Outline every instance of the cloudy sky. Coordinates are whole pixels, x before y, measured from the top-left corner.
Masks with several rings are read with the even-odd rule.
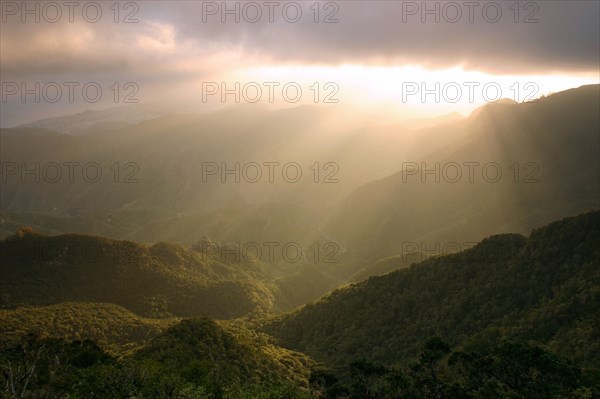
[[[160,100],[198,104],[225,105],[241,102],[265,101],[276,106],[334,102],[367,108],[381,108],[403,115],[435,115],[456,110],[465,114],[483,103],[500,97],[523,101],[551,92],[599,81],[600,2],[596,1],[395,1],[312,1],[300,2],[261,1],[253,2],[149,1],[127,2],[41,2],[1,1],[0,63],[2,84],[1,125],[5,127],[45,117],[128,104],[129,99],[145,103]],[[232,92],[223,97],[223,89]]]

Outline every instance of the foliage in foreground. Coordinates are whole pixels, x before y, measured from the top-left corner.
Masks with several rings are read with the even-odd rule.
[[[133,357],[119,360],[106,353],[92,341],[69,342],[29,335],[18,344],[2,348],[0,354],[3,382],[0,392],[3,398],[64,398],[141,399],[145,398],[198,399],[484,399],[493,398],[516,399],[589,399],[600,398],[600,379],[581,370],[573,362],[542,347],[521,341],[502,341],[489,353],[452,351],[447,343],[438,338],[431,338],[423,346],[420,356],[410,364],[390,366],[364,360],[354,360],[342,370],[335,372],[324,367],[314,368],[309,379],[310,389],[269,370],[259,360],[222,336],[211,334],[192,348],[186,342],[194,335],[180,336],[183,331],[203,327],[204,322],[185,323],[182,329],[170,329],[168,334],[148,345]]]
[[[598,377],[584,372],[571,361],[539,346],[522,341],[500,341],[490,353],[451,351],[450,346],[439,338],[435,337],[428,340],[423,346],[419,358],[407,365],[387,366],[380,363],[358,360],[351,362],[341,374],[325,369],[316,370],[311,376],[311,385],[320,399],[487,399],[491,398],[512,399],[565,399],[600,398],[600,386]]]
[[[300,398],[305,397],[302,376],[309,373],[302,359],[291,357],[289,351],[270,348],[270,357],[265,356],[267,350],[248,344],[246,337],[232,334],[210,319],[190,319],[173,326],[131,356],[120,359],[112,356],[90,340],[69,342],[63,339],[41,338],[33,334],[26,335],[19,343],[3,344],[0,351],[0,366],[3,377],[0,398],[39,398],[100,399],[123,398],[133,399],[154,398],[191,399]]]

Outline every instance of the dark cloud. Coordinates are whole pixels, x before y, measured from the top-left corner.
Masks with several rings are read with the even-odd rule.
[[[303,17],[298,23],[287,22],[282,16],[282,7],[276,8],[274,23],[269,23],[265,14],[259,23],[244,22],[243,13],[240,23],[235,23],[232,15],[226,15],[228,23],[221,23],[220,14],[207,16],[208,23],[202,23],[204,5],[197,3],[185,3],[180,14],[171,15],[177,22],[179,34],[201,40],[209,40],[226,44],[242,44],[247,51],[261,52],[281,61],[316,63],[364,63],[369,61],[401,64],[416,63],[433,67],[444,67],[462,64],[469,68],[495,73],[524,73],[554,71],[592,71],[598,69],[600,41],[600,1],[501,1],[491,2],[445,1],[441,2],[367,1],[337,1],[339,8],[335,16],[339,23],[314,23],[314,10],[308,9],[314,2],[302,3]],[[320,20],[335,10],[331,7],[325,10],[327,2],[322,1]],[[426,9],[440,12],[425,14],[421,12]],[[497,9],[502,13],[498,19]],[[459,9],[462,15],[457,19]]]
[[[273,22],[269,21],[268,2],[239,2],[240,22],[235,23],[235,15],[228,13],[226,23],[221,22],[223,2],[169,2],[157,1],[139,2],[140,9],[135,16],[140,22],[135,24],[114,24],[107,13],[100,23],[21,24],[13,18],[2,24],[3,72],[25,74],[29,72],[70,71],[118,71],[131,70],[148,71],[177,69],[187,58],[206,59],[221,51],[237,49],[246,54],[277,62],[328,64],[352,63],[365,64],[418,64],[429,67],[446,67],[461,64],[467,68],[494,73],[541,73],[553,71],[594,71],[598,69],[600,41],[600,1],[546,1],[441,1],[416,2],[394,1],[354,1],[320,2],[318,24],[314,22],[315,14],[314,2],[277,2],[273,7]],[[172,33],[175,42],[172,47],[159,48],[165,36]],[[294,4],[301,4],[302,16],[298,22],[290,22],[296,13]],[[256,3],[263,15],[255,24],[246,21],[256,15]],[[338,23],[323,23],[328,16]],[[236,8],[235,2],[228,2],[226,8]],[[438,12],[423,15],[424,8]],[[156,49],[147,44],[153,40],[158,44]],[[503,15],[496,19],[498,8]]]
[[[598,74],[600,45],[600,1],[595,1],[451,1],[344,1],[318,1],[318,22],[315,22],[315,1],[297,2],[260,1],[228,2],[226,6],[231,9],[237,6],[241,12],[238,24],[233,14],[226,14],[227,21],[222,22],[222,2],[180,1],[138,1],[139,10],[133,15],[139,22],[130,24],[115,23],[110,8],[114,2],[99,2],[104,8],[104,17],[98,23],[90,23],[77,16],[72,24],[64,18],[57,23],[22,23],[19,15],[7,17],[0,25],[0,72],[3,81],[104,81],[109,88],[111,82],[137,82],[143,95],[161,97],[169,91],[198,91],[199,79],[204,80],[220,76],[234,69],[257,66],[275,66],[287,63],[299,66],[354,64],[384,66],[419,65],[429,68],[445,68],[461,65],[466,69],[496,74],[525,75],[558,72],[568,76],[582,72]],[[17,99],[15,104],[3,103],[2,126],[26,118],[35,119],[34,103],[21,104]],[[263,14],[255,24],[246,20],[255,17],[257,4]],[[294,23],[296,3],[301,7],[302,17]],[[274,6],[273,20],[270,22],[269,3]],[[120,19],[126,16],[128,10],[121,9]],[[328,16],[338,22],[323,23]],[[435,12],[422,13],[424,7]],[[497,17],[497,8],[503,15]],[[122,7],[131,2],[121,2]]]

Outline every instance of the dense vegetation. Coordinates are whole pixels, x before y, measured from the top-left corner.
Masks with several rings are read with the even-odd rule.
[[[3,329],[0,341],[0,367],[2,371],[2,398],[59,398],[296,399],[421,399],[548,398],[559,399],[600,398],[600,322],[600,211],[566,219],[533,231],[529,238],[517,234],[492,236],[471,249],[455,254],[430,258],[423,262],[340,289],[322,299],[283,316],[266,318],[255,312],[234,321],[214,321],[205,317],[180,320],[169,316],[180,304],[177,296],[164,295],[162,319],[142,318],[114,304],[68,302],[42,307],[22,306],[19,298],[41,304],[71,297],[87,288],[86,296],[103,298],[90,281],[109,292],[115,300],[128,299],[112,275],[116,273],[131,285],[137,277],[152,287],[161,277],[162,286],[153,286],[157,293],[172,293],[170,283],[186,292],[197,290],[173,283],[183,279],[215,281],[254,274],[199,260],[202,254],[164,243],[150,247],[78,235],[49,237],[25,231],[1,243],[5,255],[9,267],[2,265],[10,279],[2,279],[5,309],[0,311]],[[123,264],[99,257],[108,270],[92,267],[88,253],[76,250],[86,247],[83,238],[96,243],[112,255],[116,245],[133,245],[127,252],[133,262]],[[45,256],[18,263],[33,243],[46,244],[50,241],[52,250],[32,253]],[[381,261],[376,268],[397,266],[398,258]],[[30,289],[31,299],[19,294],[18,287]]]
[[[331,365],[341,367],[358,358],[363,358],[388,364],[407,361],[418,354],[423,337],[440,336],[452,346],[466,349],[487,350],[502,338],[536,341],[546,345],[558,354],[570,357],[584,366],[598,370],[600,366],[600,212],[592,212],[557,222],[536,230],[528,238],[518,235],[502,235],[490,237],[471,249],[455,254],[429,259],[413,266],[337,290],[326,297],[267,323],[263,328],[278,338],[283,345],[306,353]]]
[[[338,286],[339,281],[322,273],[318,264],[307,264],[254,258],[253,248],[246,254],[238,242],[233,244],[209,241],[210,245],[204,245],[197,241],[189,248],[167,243],[149,245],[78,234],[47,236],[34,232],[29,228],[23,228],[0,242],[0,272],[5,276],[0,283],[0,309],[28,305],[46,305],[69,301],[108,302],[120,305],[140,315],[153,317],[209,315],[218,318],[233,318],[248,314],[275,311],[286,311],[318,298]],[[272,255],[263,247],[265,258]],[[265,238],[265,242],[276,242]]]
[[[432,337],[424,343],[419,356],[409,363],[389,366],[360,359],[351,362],[341,375],[325,369],[316,369],[311,376],[311,385],[319,398],[330,399],[485,399],[493,398],[518,399],[524,398],[531,399],[569,398],[576,399],[600,397],[600,385],[595,377],[586,375],[568,359],[557,355],[542,347],[519,341],[500,341],[492,347],[488,353],[452,351],[449,345],[438,337]]]
[[[46,236],[22,229],[19,233],[0,242],[1,266],[0,307],[11,308],[24,305],[48,305],[67,301],[108,302],[120,305],[142,316],[154,317],[207,315],[219,318],[229,318],[238,317],[254,311],[266,311],[272,307],[272,293],[261,281],[260,262],[246,262],[233,265],[221,262],[213,257],[170,244],[160,243],[149,247],[128,241],[118,241],[92,236],[74,235]]]
[[[1,344],[0,349],[0,365],[3,377],[1,396],[7,398],[80,398],[84,399],[159,398],[197,399],[214,398],[243,399],[266,398],[301,398],[305,389],[310,361],[305,356],[263,343],[237,329],[234,334],[208,319],[185,320],[169,329],[132,355],[119,359],[108,354],[91,341],[68,342],[62,339],[42,338],[31,335],[24,336],[19,343]]]
[[[90,340],[95,342],[106,351],[116,355],[127,352],[139,347],[158,335],[172,325],[178,322],[179,318],[162,318],[158,319],[144,318],[136,315],[117,305],[105,303],[67,302],[58,304],[40,307],[25,306],[14,309],[0,309],[0,325],[2,325],[2,334],[1,339],[6,343],[10,342],[17,343],[25,336],[32,333],[42,339],[46,338],[63,339],[69,341],[83,341]]]
[[[118,359],[106,353],[92,341],[69,342],[59,339],[42,339],[28,334],[18,343],[0,345],[0,365],[4,382],[0,391],[5,398],[75,398],[138,399],[142,398],[205,399],[470,399],[504,398],[509,399],[592,399],[600,397],[600,385],[570,361],[542,347],[518,341],[501,341],[487,353],[452,351],[447,343],[436,337],[427,340],[422,347],[420,355],[408,363],[389,366],[357,358],[339,372],[316,365],[302,355],[274,347],[265,341],[238,331],[233,334],[208,319],[185,320],[171,328],[131,356]]]

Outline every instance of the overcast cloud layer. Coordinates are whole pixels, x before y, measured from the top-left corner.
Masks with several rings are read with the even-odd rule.
[[[78,1],[73,13],[73,22],[69,21],[69,10],[59,0],[62,16],[56,23],[45,22],[56,15],[55,10],[41,2],[27,2],[29,8],[40,10],[40,22],[36,24],[34,15],[25,15],[26,23],[22,22],[22,2],[2,2],[1,47],[1,80],[46,81],[85,77],[109,81],[137,81],[160,86],[167,82],[174,86],[193,80],[212,78],[235,68],[284,65],[332,65],[349,64],[387,66],[418,65],[428,68],[445,68],[461,65],[464,69],[496,74],[599,73],[600,1],[546,1],[461,1],[451,2],[357,1],[317,2],[247,2],[155,1],[121,2],[117,24],[111,2],[101,3],[102,17],[95,23],[88,22],[95,16],[95,8]],[[224,14],[224,8],[238,11],[239,23],[234,13]],[[136,23],[122,23],[128,17]],[[86,6],[87,21],[82,10]]]
[[[445,67],[460,64],[482,71],[505,73],[521,73],[559,70],[590,71],[598,68],[600,1],[521,1],[518,13],[514,1],[482,2],[447,2],[355,1],[321,2],[319,22],[314,22],[315,14],[312,2],[301,3],[302,15],[298,22],[292,22],[297,14],[296,6],[290,2],[255,2],[251,5],[238,3],[240,23],[236,23],[234,14],[223,15],[222,2],[175,2],[150,1],[137,3],[140,9],[132,15],[139,23],[113,23],[113,12],[104,3],[102,19],[97,23],[86,23],[78,9],[74,11],[74,23],[68,23],[65,6],[59,23],[33,23],[33,16],[27,16],[27,23],[21,23],[19,10],[15,16],[4,9],[2,29],[2,73],[25,74],[46,71],[120,71],[142,65],[158,70],[176,65],[183,69],[184,59],[202,58],[208,60],[223,51],[242,51],[245,55],[259,56],[276,61],[287,61],[299,63],[365,63],[377,61],[396,64],[413,63],[434,67]],[[237,3],[228,1],[226,8],[234,11]],[[121,19],[135,10],[131,9],[121,10]],[[440,11],[425,15],[423,8]],[[262,16],[256,19],[257,4]],[[158,62],[152,65],[146,63],[150,58]],[[337,22],[324,23],[325,18]]]

